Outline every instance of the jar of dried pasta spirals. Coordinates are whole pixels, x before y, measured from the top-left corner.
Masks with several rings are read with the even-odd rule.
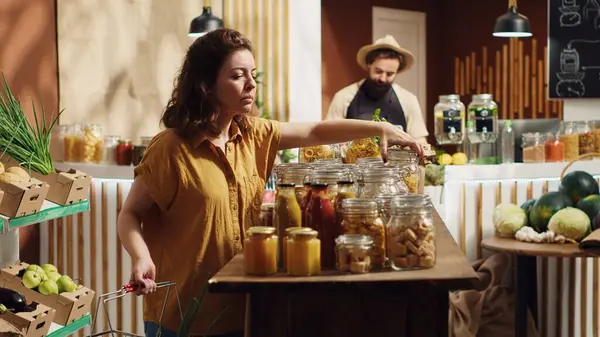
[[[312,163],[317,160],[326,159],[330,159],[341,158],[340,149],[339,145],[335,144],[330,145],[323,145],[308,147],[300,148],[298,161],[301,163]]]
[[[350,142],[347,148],[345,156],[345,163],[356,163],[359,158],[381,158],[381,154],[376,140],[372,138],[365,138]]]
[[[418,156],[416,152],[410,149],[396,148],[388,148],[388,166],[396,167],[400,169],[402,173],[402,178],[410,193],[418,193],[421,185],[421,175],[418,163]]]

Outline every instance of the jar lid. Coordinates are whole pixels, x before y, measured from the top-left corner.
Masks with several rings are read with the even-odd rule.
[[[317,231],[307,227],[306,229],[295,230],[288,233],[293,238],[299,238],[308,239],[315,238],[319,235]]]
[[[447,99],[450,100],[460,100],[460,95],[456,94],[449,94],[448,96],[447,94]]]
[[[317,182],[313,182],[312,184],[311,182],[311,187],[316,188],[327,188],[328,186],[328,184],[326,183]]]
[[[119,139],[119,143],[132,143],[132,140],[127,138],[123,139]]]
[[[342,211],[354,211],[358,212],[363,211],[374,211],[378,210],[378,204],[376,199],[360,198],[349,198],[343,200],[341,205]]]
[[[289,227],[285,229],[285,234],[288,235],[292,232],[294,231],[301,230],[312,230],[311,228],[307,227]]]
[[[274,234],[276,230],[274,227],[264,226],[252,226],[254,227],[250,227],[247,231],[248,236],[259,235],[270,235]]]
[[[268,210],[273,210],[275,205],[273,204],[275,203],[263,203],[261,206],[261,210],[270,211]]]
[[[372,237],[368,236],[369,235],[355,234],[344,234],[346,235],[341,235],[337,237],[335,241],[337,246],[338,245],[372,245],[373,241]]]
[[[293,183],[279,183],[278,182],[277,187],[282,188],[291,188],[295,187],[295,184]]]
[[[339,185],[353,185],[354,183],[354,181],[352,180],[341,180],[336,183]]]

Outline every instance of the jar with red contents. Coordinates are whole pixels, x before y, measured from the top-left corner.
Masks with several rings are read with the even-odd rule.
[[[318,237],[321,241],[321,265],[323,269],[331,269],[335,268],[335,240],[339,232],[336,228],[336,219],[334,209],[328,191],[328,184],[320,183],[312,183],[311,188],[311,196],[306,211],[305,227],[312,228],[318,232]]]
[[[132,164],[133,145],[131,139],[123,139],[119,141],[116,152],[116,157],[117,165],[128,166]]]

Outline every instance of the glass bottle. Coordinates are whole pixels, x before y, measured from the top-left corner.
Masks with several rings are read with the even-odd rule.
[[[432,204],[424,200],[410,200],[400,197],[392,200],[391,217],[387,225],[387,243],[386,247],[388,257],[391,262],[392,269],[397,270],[430,268],[435,265],[436,257],[435,230],[432,215]]]
[[[464,142],[465,152],[469,160],[469,164],[475,164],[479,155],[479,144],[471,142],[469,137],[467,137]],[[473,121],[470,120],[466,122],[467,135],[471,134],[475,134],[475,125]]]
[[[290,233],[290,237],[287,242],[286,263],[287,271],[288,275],[295,276],[311,276],[321,274],[321,242],[318,237],[318,232],[314,230],[296,230],[291,232]]]
[[[436,141],[441,145],[452,144],[460,144],[464,141],[465,119],[465,105],[460,100],[460,96],[456,94],[449,95],[439,95],[439,102],[434,107],[434,124]]]
[[[282,175],[278,182],[285,183],[291,183],[295,185],[295,192],[298,203],[301,203],[303,199],[306,194],[306,189],[304,185],[305,180],[312,170],[309,166],[303,165],[299,166],[293,166],[287,167],[284,171],[280,173]]]
[[[579,156],[579,138],[578,131],[574,122],[569,122],[563,121],[561,123],[560,140],[564,143],[565,149],[565,161],[571,161],[576,160]]]
[[[385,225],[379,213],[379,206],[376,199],[347,199],[342,202],[341,211],[341,234],[359,234],[371,236],[374,245],[371,256],[373,265],[377,267],[383,267],[386,261],[385,238]]]
[[[491,94],[479,94],[472,96],[472,101],[468,107],[468,120],[474,123],[475,132],[468,134],[469,141],[473,144],[484,143],[496,143],[497,137],[498,107]]]
[[[269,227],[255,226],[248,229],[244,243],[243,255],[244,257],[244,270],[247,275],[266,276],[276,273],[277,269],[278,238],[273,227]]]
[[[421,175],[418,163],[418,156],[416,152],[412,150],[408,150],[400,148],[390,148],[388,151],[388,166],[400,168],[402,174],[402,178],[405,184],[408,188],[409,193],[418,193],[422,183],[421,179]]]
[[[302,215],[301,210],[296,198],[294,189],[295,184],[281,183],[276,186],[278,186],[278,191],[275,203],[273,215],[273,225],[277,230],[276,234],[280,237],[284,237],[285,229],[291,227],[302,227]],[[280,243],[279,252],[283,251],[281,246],[283,241],[281,239]],[[280,266],[282,265],[283,261],[280,261]]]
[[[335,212],[330,198],[327,192],[328,186],[322,183],[313,183],[311,186],[311,198],[306,211],[306,217],[305,226],[316,230],[319,234],[319,238],[321,241],[321,264],[323,268],[335,268],[335,251],[334,253],[335,239],[339,230],[335,226]]]
[[[595,152],[594,138],[593,129],[590,122],[586,121],[579,121],[576,126],[579,137],[579,156],[586,154]],[[590,158],[586,158],[587,160],[592,159]]]
[[[523,133],[522,138],[523,162],[526,163],[543,163],[545,160],[545,140],[543,135],[537,132],[535,133]]]
[[[371,269],[371,258],[373,246],[373,240],[369,235],[355,234],[348,234],[337,237],[336,239],[336,268],[341,272],[346,273],[361,274],[368,273]]]
[[[511,120],[505,120],[504,125],[501,136],[501,155],[502,163],[514,163],[515,144],[514,133]]]
[[[102,149],[103,151],[103,141],[102,126],[95,124],[85,126],[83,134],[84,139],[83,160],[84,162],[93,163],[101,163],[103,156]]]
[[[559,136],[553,133],[547,133],[544,146],[545,148],[545,162],[563,162],[565,158],[565,145],[563,141],[561,141]]]

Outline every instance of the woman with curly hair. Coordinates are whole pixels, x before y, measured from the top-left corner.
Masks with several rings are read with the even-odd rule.
[[[390,124],[355,120],[338,120],[310,123],[283,123],[252,116],[256,91],[256,68],[250,41],[237,31],[229,29],[218,29],[196,40],[189,48],[162,119],[166,129],[152,139],[141,162],[135,169],[135,179],[118,220],[119,238],[132,259],[131,283],[138,286],[138,294],[144,294],[144,316],[146,336],[156,336],[159,329],[164,337],[176,336],[181,320],[175,296],[170,295],[161,320],[164,292],[156,292],[156,280],[175,282],[185,309],[190,299],[200,294],[208,279],[241,251],[245,230],[257,223],[265,184],[269,176],[278,150],[337,143],[373,136],[380,136],[384,156],[388,145],[410,146],[422,155],[422,149],[410,136]],[[211,329],[215,336],[243,336],[245,296],[237,294],[208,294],[191,329],[192,334],[204,335],[214,318],[227,306],[226,311]]]

